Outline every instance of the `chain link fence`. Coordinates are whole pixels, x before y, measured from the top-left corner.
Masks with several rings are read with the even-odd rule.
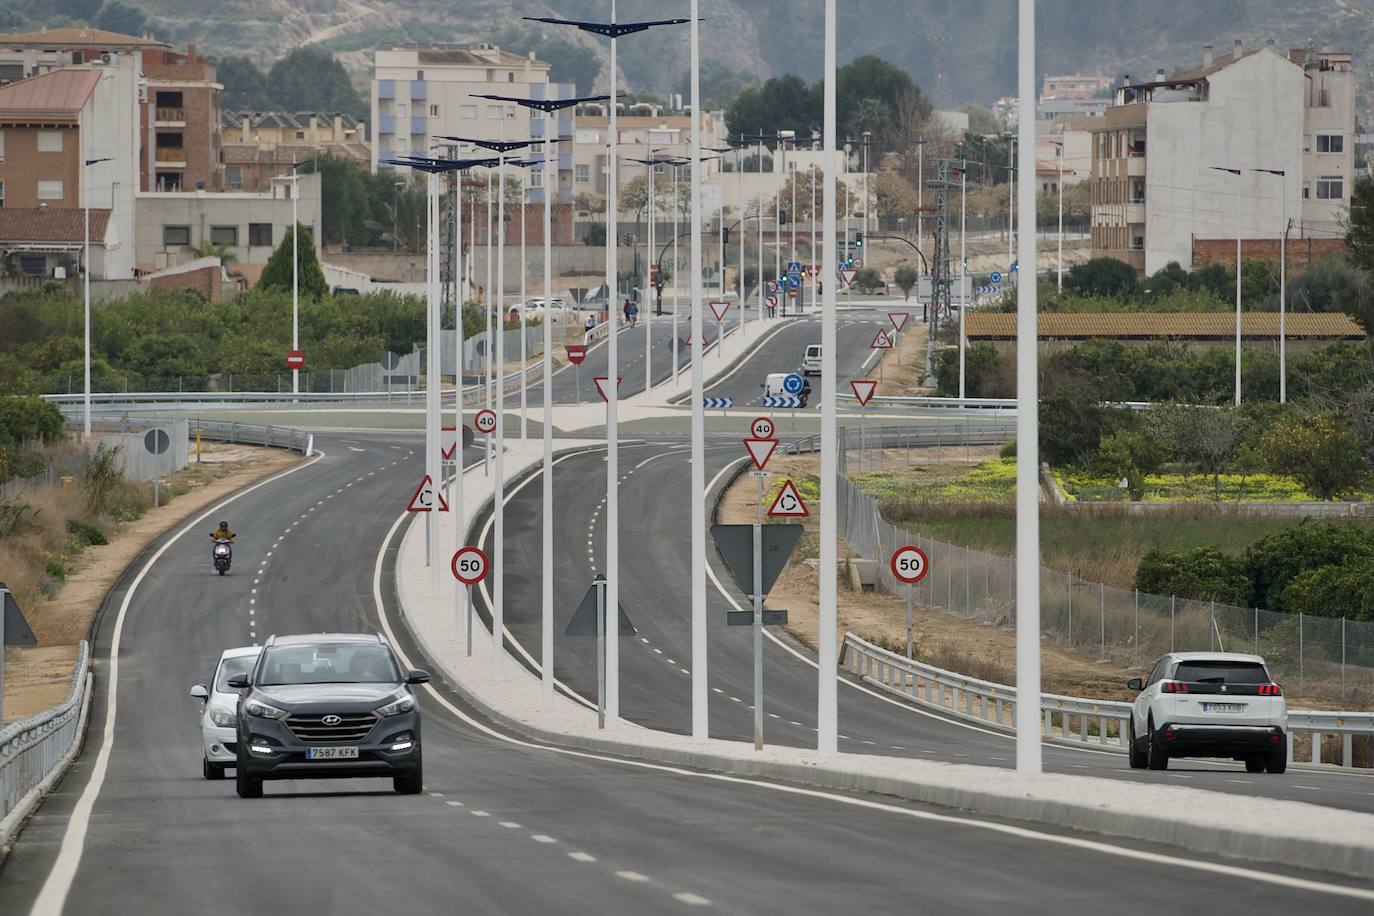
[[[1252,652],[1262,655],[1278,678],[1301,693],[1336,698],[1353,705],[1374,704],[1374,625],[1361,621],[1272,612],[1116,588],[1041,566],[1041,631],[1051,643],[1101,660],[1141,667],[1172,651],[1219,651]],[[1014,558],[951,544],[896,526],[882,517],[877,501],[849,480],[842,470],[838,482],[839,534],[854,552],[878,562],[880,587],[891,594],[904,595],[906,586],[894,577],[887,563],[896,547],[912,543],[924,549],[930,561],[928,576],[915,586],[915,600],[928,607],[992,626],[1012,627],[1016,614]]]

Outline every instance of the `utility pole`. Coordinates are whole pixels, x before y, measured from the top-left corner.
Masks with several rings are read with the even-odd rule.
[[[950,160],[940,158],[937,162],[937,177],[928,183],[936,192],[936,204],[934,238],[934,256],[932,260],[932,291],[930,325],[930,336],[932,340],[938,338],[940,317],[952,315],[951,300],[952,275],[950,261],[950,243],[949,192],[956,186],[950,179]]]

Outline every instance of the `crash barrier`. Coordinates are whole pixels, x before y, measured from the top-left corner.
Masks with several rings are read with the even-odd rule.
[[[67,758],[78,737],[84,706],[89,699],[90,671],[90,650],[88,642],[84,640],[79,643],[77,659],[65,698],[55,706],[0,728],[0,847],[4,846],[22,818],[48,787],[45,782]]]
[[[847,632],[841,648],[839,664],[842,669],[917,704],[1009,734],[1015,733],[1017,710],[1015,687],[969,677],[904,657]],[[1060,743],[1125,751],[1127,747],[1131,704],[1119,701],[1097,700],[1042,693],[1039,714],[1042,737]],[[1310,739],[1310,763],[1321,763],[1322,736],[1337,735],[1340,743],[1339,765],[1353,766],[1353,739],[1359,735],[1374,736],[1374,712],[1351,713],[1330,711],[1288,710],[1288,761],[1293,762],[1294,735],[1307,735]]]

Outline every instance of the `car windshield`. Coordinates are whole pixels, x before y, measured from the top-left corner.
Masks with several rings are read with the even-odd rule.
[[[236,675],[247,674],[252,668],[256,660],[257,655],[242,655],[242,656],[223,658],[216,673],[214,684],[214,691],[222,693],[231,692],[235,689],[228,686],[228,680]]]
[[[399,683],[399,672],[389,650],[383,645],[324,645],[320,646],[292,646],[267,649],[263,658],[259,686],[269,686],[330,683]]]
[[[1263,665],[1254,662],[1234,661],[1186,661],[1180,663],[1175,675],[1175,680],[1198,683],[1237,684],[1251,685],[1269,683],[1270,679]]]

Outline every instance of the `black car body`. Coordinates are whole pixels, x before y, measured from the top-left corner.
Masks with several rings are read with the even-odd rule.
[[[259,798],[264,779],[391,777],[399,793],[416,794],[422,790],[421,716],[411,685],[428,682],[429,674],[419,670],[403,671],[389,645],[380,636],[355,634],[319,634],[268,638],[253,670],[228,682],[242,691],[236,713],[238,795]]]

